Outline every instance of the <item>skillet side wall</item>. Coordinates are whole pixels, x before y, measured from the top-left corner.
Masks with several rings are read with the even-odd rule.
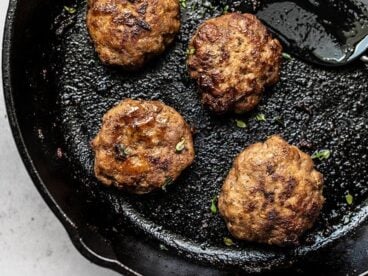
[[[158,259],[156,242],[132,236],[125,226],[139,214],[143,219],[135,221],[136,225],[169,245],[172,238],[179,238],[170,232],[186,233],[203,247],[222,246],[222,236],[228,235],[220,219],[207,214],[210,200],[219,188],[223,177],[237,152],[246,145],[275,132],[281,133],[296,144],[303,139],[318,141],[323,145],[335,147],[337,151],[336,161],[344,161],[339,152],[341,140],[328,144],[332,136],[312,133],[317,124],[324,133],[330,126],[313,122],[314,118],[325,120],[330,116],[343,126],[333,126],[339,136],[346,147],[356,148],[348,153],[357,164],[364,165],[366,147],[356,144],[357,138],[350,135],[367,135],[366,129],[352,129],[349,123],[359,125],[361,118],[367,118],[366,112],[359,107],[368,101],[363,92],[367,90],[367,69],[357,64],[339,72],[344,75],[341,80],[334,71],[325,71],[294,61],[287,64],[281,84],[271,91],[258,110],[244,118],[250,121],[249,133],[245,133],[233,126],[233,118],[216,118],[200,108],[193,85],[185,77],[177,79],[175,74],[185,75],[184,66],[174,64],[182,63],[190,26],[196,22],[189,20],[174,49],[170,49],[162,61],[141,74],[128,75],[121,80],[122,72],[114,68],[105,68],[96,60],[82,23],[84,13],[80,3],[77,16],[71,18],[63,13],[53,24],[52,19],[59,14],[63,5],[54,5],[46,1],[19,1],[18,17],[23,19],[14,21],[13,30],[9,26],[4,42],[4,78],[9,118],[20,152],[31,175],[42,195],[67,228],[74,242],[85,256],[124,273],[127,269],[114,263],[115,253],[131,267],[138,267],[140,272],[158,270],[165,264],[171,263],[166,272],[175,272],[179,275],[203,269],[203,274],[216,273],[212,269],[196,266],[162,251]],[[159,193],[142,199],[143,205],[134,196],[131,200],[118,192],[101,188],[91,174],[91,156],[88,143],[91,137],[96,133],[101,115],[114,103],[125,96],[160,98],[182,111],[198,129],[197,147],[202,149],[197,162],[192,169],[195,173],[188,172],[167,194]],[[343,233],[359,224],[367,214],[366,209],[347,209],[343,203],[344,192],[350,187],[357,203],[366,197],[367,189],[364,175],[365,167],[359,172],[348,164],[342,171],[350,174],[341,176],[345,183],[329,182],[333,189],[327,191],[332,201],[341,203],[330,203],[317,229],[322,236],[322,228],[326,221],[334,226],[327,235]],[[231,260],[227,263],[253,271],[263,268],[248,266],[258,256],[261,263],[279,252],[252,245],[239,243],[234,250],[235,259],[239,260],[241,248],[247,248],[251,252],[244,264]],[[265,112],[268,117],[280,114],[287,115],[286,125],[290,125],[290,130],[269,122],[262,125],[254,122],[255,112]],[[345,121],[331,113],[341,99],[344,105],[339,112],[346,112],[350,119]],[[79,241],[79,235],[83,236],[83,242],[101,255],[111,260],[107,261],[90,253]],[[333,90],[341,91],[348,88],[356,93],[349,93],[353,106],[341,94],[334,95]],[[318,85],[322,85],[328,95],[321,97],[314,105]],[[326,243],[321,242],[311,246],[307,245],[298,253],[302,255]],[[161,223],[166,232],[149,228],[148,222]],[[318,164],[322,171],[329,171],[330,162]],[[363,181],[355,188],[348,184],[359,178]],[[219,265],[219,261],[205,257],[203,261]],[[198,222],[207,224],[198,235]],[[317,114],[308,115],[308,108],[317,109]],[[195,258],[197,248],[186,247],[194,252],[190,258]],[[115,250],[111,249],[108,239],[114,242]],[[63,153],[60,159],[57,154],[59,147]],[[49,23],[45,24],[45,14],[49,15]],[[328,112],[319,112],[318,108],[326,108]],[[195,219],[189,223],[186,219],[191,216]],[[340,222],[351,218],[350,224]],[[309,88],[313,91],[301,97]],[[172,211],[180,207],[178,215]],[[69,87],[78,87],[77,93]],[[91,101],[98,103],[90,108]],[[108,79],[101,80],[105,73]],[[223,141],[223,137],[229,137],[228,141]],[[285,102],[279,106],[282,97]],[[44,27],[53,25],[51,30]],[[174,93],[182,93],[177,98]],[[336,217],[330,214],[337,211]],[[179,265],[186,269],[178,270]],[[203,244],[208,238],[209,244]],[[226,255],[229,249],[222,251]]]

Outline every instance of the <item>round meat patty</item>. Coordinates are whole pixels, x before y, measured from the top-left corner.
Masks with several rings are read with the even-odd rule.
[[[178,0],[88,0],[87,26],[101,60],[107,64],[124,66],[127,69],[136,69],[141,67],[150,58],[163,52],[168,44],[172,42],[180,27],[180,9]]]
[[[143,194],[170,184],[179,176],[181,172],[194,161],[194,150],[192,136],[190,128],[181,115],[172,108],[158,101],[143,101],[127,99],[111,109],[104,115],[101,129],[92,142],[92,146],[95,153],[95,163],[94,168],[96,177],[104,184],[111,185],[139,194]]]
[[[187,64],[190,76],[197,81],[202,97],[202,102],[216,113],[223,113],[233,109],[237,114],[252,110],[260,101],[265,87],[275,84],[279,79],[282,56],[282,47],[277,39],[273,39],[263,24],[253,15],[248,14],[231,13],[205,21],[198,29],[189,43]]]
[[[294,146],[290,145],[278,136],[273,136],[265,142],[253,144],[244,150],[236,159],[223,185],[218,204],[220,213],[225,220],[228,229],[234,237],[243,240],[279,245],[285,245],[298,244],[298,238],[306,230],[311,228],[319,214],[324,202],[324,198],[322,194],[323,184],[323,175],[314,169],[314,164],[310,156],[304,153]]]

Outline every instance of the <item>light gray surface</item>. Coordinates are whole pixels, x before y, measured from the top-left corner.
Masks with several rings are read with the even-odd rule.
[[[0,264],[0,276],[37,275],[45,275],[52,276],[56,275],[81,276],[86,275],[90,276],[97,275],[119,275],[111,271],[101,268],[89,262],[75,249],[61,224],[43,201],[30,179],[20,158],[11,134],[5,110],[2,88],[1,84],[0,96],[0,190]],[[6,0],[0,0],[0,16],[1,42],[6,10],[8,4]]]

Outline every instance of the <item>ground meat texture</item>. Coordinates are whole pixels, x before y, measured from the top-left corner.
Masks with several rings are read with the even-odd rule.
[[[275,84],[279,79],[282,56],[282,47],[277,39],[273,39],[263,24],[252,14],[229,13],[225,15],[205,21],[197,30],[189,43],[187,64],[190,76],[197,81],[203,104],[208,106],[211,110],[217,113],[223,113],[232,110],[238,113],[249,111],[255,107],[260,101],[265,87]]]
[[[87,26],[97,52],[100,58],[104,63],[114,65],[120,65],[127,69],[138,69],[147,61],[153,57],[163,52],[168,45],[173,41],[180,27],[180,8],[177,0],[88,0]]]
[[[319,214],[324,202],[324,198],[322,194],[323,184],[323,175],[314,169],[314,164],[311,157],[294,146],[290,145],[279,136],[273,136],[265,142],[253,144],[238,155],[225,181],[220,194],[218,206],[221,216],[225,219],[228,229],[234,237],[243,240],[279,245],[285,245],[298,244],[298,239],[303,232],[312,227]]]
[[[190,128],[181,115],[172,108],[158,101],[143,101],[126,99],[110,110],[104,115],[101,129],[92,142],[92,146],[95,153],[95,160],[94,169],[96,177],[105,185],[112,185],[137,194],[144,194],[172,183],[180,174],[186,168],[194,161],[194,150],[192,136]]]

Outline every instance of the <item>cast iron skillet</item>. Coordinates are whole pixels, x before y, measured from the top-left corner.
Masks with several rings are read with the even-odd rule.
[[[241,118],[249,124],[246,129],[237,128],[234,121],[237,116],[216,117],[201,107],[192,81],[186,77],[185,52],[189,36],[203,19],[220,13],[223,7],[213,7],[203,0],[196,9],[188,9],[182,13],[183,26],[174,46],[140,72],[128,73],[102,65],[95,54],[85,27],[85,1],[11,0],[5,32],[3,56],[4,88],[9,119],[17,145],[27,168],[41,194],[68,231],[74,244],[84,256],[97,263],[127,274],[164,275],[227,275],[235,271],[250,272],[268,271],[292,266],[297,269],[303,267],[307,271],[322,270],[324,263],[333,263],[328,269],[345,269],[338,246],[331,250],[330,259],[321,259],[335,241],[345,236],[365,221],[368,215],[368,126],[367,122],[368,86],[368,67],[358,62],[342,69],[324,69],[293,59],[284,63],[281,80],[274,88],[267,91],[264,99],[257,110]],[[229,236],[221,217],[211,214],[209,208],[212,197],[217,194],[235,156],[246,146],[276,133],[309,153],[322,148],[332,150],[331,158],[323,162],[317,162],[318,169],[325,174],[325,196],[327,200],[321,216],[315,226],[302,239],[300,246],[293,248],[279,248],[236,241],[233,247],[223,245],[223,238]],[[93,157],[89,143],[97,132],[104,112],[124,97],[158,99],[177,109],[195,129],[196,161],[167,192],[162,191],[139,197],[101,186],[94,178],[92,169]],[[353,206],[347,205],[345,199],[347,192],[354,196]],[[63,6],[76,6],[77,13],[69,14]],[[254,119],[259,112],[266,115],[266,123]],[[310,266],[313,257],[319,256],[320,265]],[[187,7],[193,3],[188,0]]]

